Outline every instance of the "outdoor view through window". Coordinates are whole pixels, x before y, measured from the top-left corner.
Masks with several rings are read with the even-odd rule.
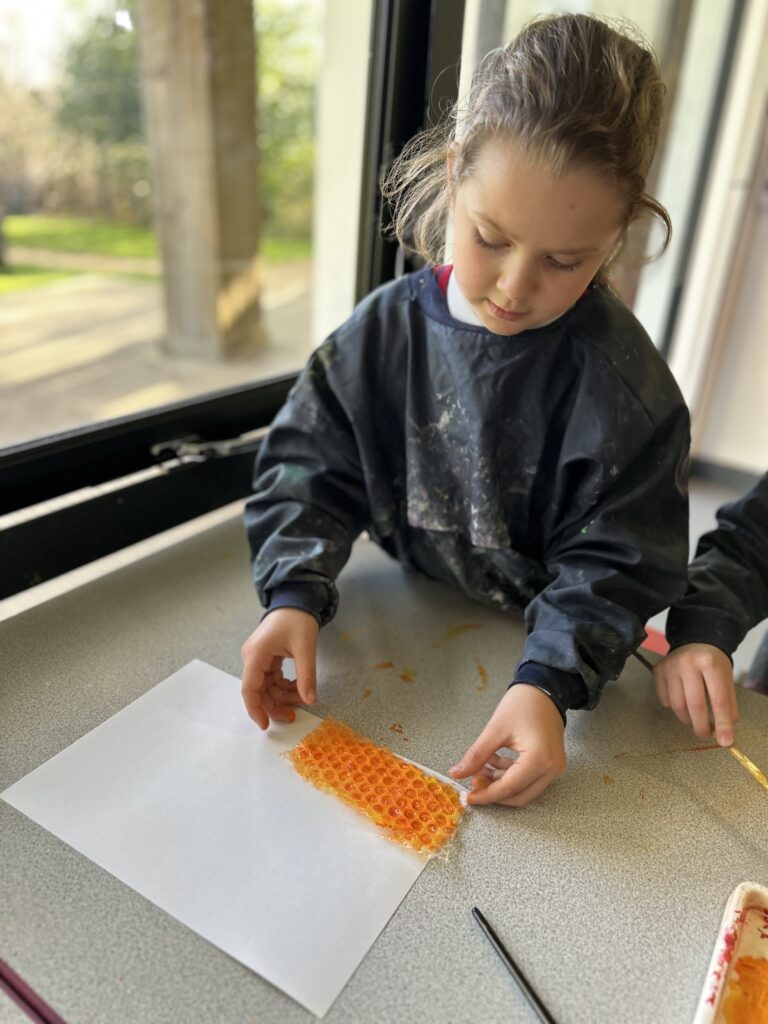
[[[318,79],[322,62],[325,8],[322,0],[262,0],[225,3],[174,4],[149,0],[0,0],[0,448],[300,368],[311,349],[312,235]]]

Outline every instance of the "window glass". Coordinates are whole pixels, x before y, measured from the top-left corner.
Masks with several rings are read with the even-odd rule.
[[[0,447],[299,369],[322,334],[351,311],[356,249],[345,241],[356,237],[371,4],[363,1],[344,17],[345,0],[258,0],[253,6],[212,1],[181,5],[165,0],[0,0],[0,387]],[[341,80],[345,80],[344,171],[334,177],[324,169],[339,151],[338,122],[322,111],[338,101]],[[333,244],[333,278],[318,254]]]

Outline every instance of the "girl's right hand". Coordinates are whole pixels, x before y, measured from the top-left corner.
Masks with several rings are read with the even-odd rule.
[[[316,653],[319,625],[312,615],[299,609],[281,608],[268,614],[242,646],[243,672],[241,691],[248,714],[262,730],[267,730],[270,720],[292,722],[295,718],[293,707],[300,704],[312,704],[316,702]],[[282,667],[285,658],[294,658],[297,680],[289,680],[284,677]]]
[[[473,790],[468,797],[468,804],[479,805],[493,803],[521,808],[528,804],[566,770],[563,720],[556,706],[550,697],[532,685],[521,682],[508,689],[482,733],[466,752],[459,763],[448,773],[458,780],[472,775],[481,777],[487,784]],[[516,752],[516,758],[511,758],[502,752],[504,748]]]

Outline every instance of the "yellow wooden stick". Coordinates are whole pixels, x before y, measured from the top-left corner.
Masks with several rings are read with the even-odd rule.
[[[768,792],[768,778],[744,753],[734,746],[727,747],[729,752],[755,779]]]

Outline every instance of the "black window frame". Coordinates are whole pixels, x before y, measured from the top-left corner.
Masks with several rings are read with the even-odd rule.
[[[131,415],[32,440],[0,450],[0,515],[9,517],[0,530],[0,600],[246,496],[250,493],[258,432],[266,429],[285,399],[297,375],[291,374],[227,389]],[[465,0],[373,0],[357,277],[357,298],[395,276],[399,262],[396,242],[381,234],[382,208],[378,185],[381,173],[414,133],[431,122],[457,97]],[[246,434],[252,439],[237,443]],[[77,501],[66,500],[77,492]]]

